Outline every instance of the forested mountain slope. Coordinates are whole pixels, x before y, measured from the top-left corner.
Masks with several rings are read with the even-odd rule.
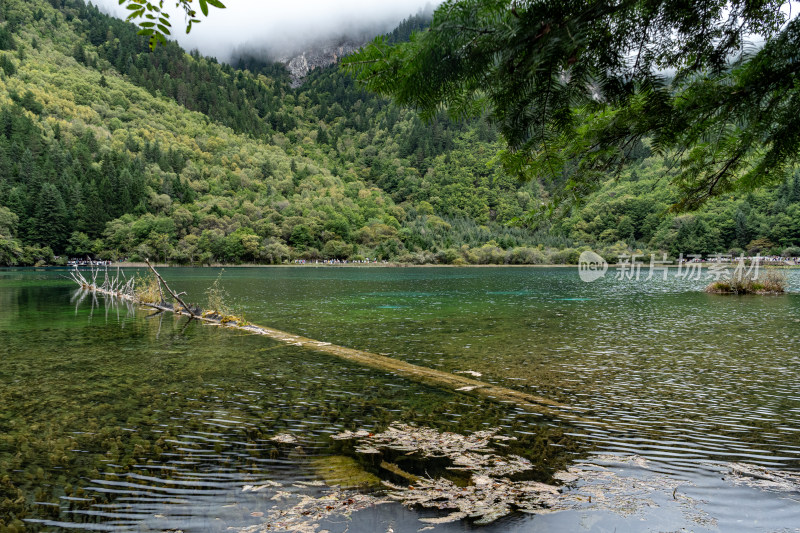
[[[455,124],[442,117],[426,125],[412,112],[359,89],[351,79],[333,67],[312,72],[301,87],[293,89],[284,67],[248,57],[235,63],[245,71],[182,50],[174,42],[151,53],[133,26],[109,17],[78,0],[3,0],[0,4],[0,264],[27,264],[86,254],[111,259],[148,257],[176,263],[247,262],[275,263],[298,258],[377,258],[410,262],[471,263],[574,262],[581,246],[592,246],[613,255],[627,247],[708,253],[733,247],[775,249],[800,244],[800,187],[796,179],[780,189],[714,202],[701,213],[676,217],[665,212],[673,195],[660,178],[665,164],[641,147],[631,173],[608,184],[569,219],[535,229],[507,225],[538,205],[548,189],[536,183],[521,184],[501,171],[492,161],[501,145],[493,128],[482,119]],[[392,36],[402,39],[421,22],[409,18]]]

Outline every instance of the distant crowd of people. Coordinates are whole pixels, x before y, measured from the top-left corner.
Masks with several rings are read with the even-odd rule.
[[[699,254],[695,254],[680,258],[678,262],[685,263],[696,263],[705,262],[716,263],[720,262],[723,263],[738,262],[740,257],[728,254],[713,254],[703,257]],[[762,256],[758,255],[756,256],[749,256],[744,257],[745,261],[751,262],[756,260],[762,263],[778,263],[792,265],[796,265],[800,264],[800,257],[791,257],[776,255]]]
[[[113,264],[113,262],[109,260],[101,260],[79,259],[70,259],[67,263],[68,266],[109,266]]]
[[[380,260],[376,257],[356,260],[338,259],[318,259],[314,260],[298,259],[293,260],[294,264],[302,265],[313,264],[338,265],[343,264],[388,264],[387,260]],[[725,263],[738,262],[739,256],[711,254],[705,257],[699,254],[691,254],[685,257],[681,256],[676,263],[715,263],[720,262]],[[745,260],[749,262],[757,259],[761,263],[783,264],[790,265],[800,265],[800,257],[790,257],[775,255],[761,256],[745,257]],[[108,260],[74,259],[70,259],[67,263],[68,266],[84,267],[101,266],[111,266],[115,262]],[[119,261],[121,262],[129,260],[126,258]]]
[[[761,259],[762,262],[782,263],[789,264],[800,264],[800,257],[795,257],[773,256],[762,256]]]
[[[366,258],[362,260],[349,260],[331,259],[315,260],[297,259],[292,262],[295,264],[374,264],[381,263],[385,264],[389,261],[383,260]]]

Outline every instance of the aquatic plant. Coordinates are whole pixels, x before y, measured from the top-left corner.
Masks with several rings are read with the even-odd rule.
[[[351,457],[347,456],[336,455],[313,459],[310,463],[316,475],[320,477],[329,486],[334,487],[339,487],[343,489],[363,489],[380,487],[382,481],[377,476],[367,470],[357,461]]]
[[[275,505],[265,513],[260,511],[253,512],[252,516],[265,516],[264,523],[245,527],[228,529],[241,533],[255,533],[279,531],[290,531],[298,533],[315,533],[319,531],[321,521],[333,518],[347,518],[354,512],[370,508],[390,501],[377,495],[363,494],[356,491],[335,489],[323,492],[321,496],[314,496],[279,490],[270,499],[276,502],[287,501],[294,502],[290,505]]]
[[[207,308],[209,313],[217,314],[223,317],[229,316],[233,314],[227,303],[230,297],[228,293],[223,287],[221,282],[224,269],[222,269],[212,284],[205,292],[207,299]]]
[[[225,270],[222,269],[213,283],[205,292],[207,300],[207,310],[202,316],[214,319],[225,325],[236,325],[242,327],[251,325],[245,318],[245,314],[243,310],[234,307],[229,303],[231,299],[230,295],[222,285],[222,276]]]
[[[282,433],[270,438],[271,441],[283,444],[293,444],[297,442],[297,438],[293,435],[288,433]]]
[[[155,275],[150,272],[143,274],[136,275],[135,282],[134,296],[139,302],[155,304],[160,302],[163,300],[163,296],[161,292],[159,282]]]

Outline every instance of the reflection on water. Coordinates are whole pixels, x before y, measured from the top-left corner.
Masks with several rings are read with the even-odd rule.
[[[581,427],[464,395],[454,395],[273,341],[116,306],[104,301],[69,302],[74,288],[54,272],[0,271],[0,527],[50,530],[70,527],[148,531],[222,531],[231,526],[255,525],[277,488],[242,493],[243,485],[281,484],[282,489],[311,494],[319,490],[319,458],[353,453],[328,437],[342,429],[382,428],[395,419],[463,433],[497,425],[520,439],[509,449],[536,462],[542,482],[569,463],[592,453],[640,454],[654,462],[656,471],[687,480],[686,494],[708,502],[705,511],[717,518],[720,531],[793,527],[800,522],[799,503],[722,481],[718,462],[741,461],[786,469],[800,470],[800,294],[771,297],[725,297],[699,293],[700,284],[676,279],[628,282],[605,279],[586,285],[573,269],[381,269],[227,269],[222,282],[249,321],[439,369],[482,372],[484,380],[556,399],[605,424],[599,428]],[[588,522],[580,513],[508,518],[485,530],[547,532],[548,528],[631,529],[630,521],[597,511]],[[417,531],[419,514],[392,503],[362,512],[331,530],[370,531]],[[166,279],[191,295],[200,295],[219,273],[210,269],[168,269]],[[685,525],[663,505],[646,517],[653,529],[677,529]],[[300,442],[284,446],[269,439],[285,431],[297,436]],[[464,523],[438,526],[441,531],[462,531]],[[380,475],[379,468],[361,457],[361,467]],[[800,271],[791,272],[790,285],[800,289]],[[741,513],[743,500],[752,510]]]

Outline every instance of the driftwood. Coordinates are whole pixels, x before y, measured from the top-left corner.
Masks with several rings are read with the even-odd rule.
[[[157,278],[159,285],[163,284],[167,291],[180,307],[171,305],[163,300],[157,303],[140,301],[136,296],[133,278],[122,284],[118,276],[109,279],[107,266],[102,285],[96,282],[100,269],[92,269],[92,282],[88,281],[77,269],[72,272],[72,279],[85,290],[117,297],[149,308],[187,316],[205,323],[239,330],[258,335],[263,335],[290,345],[304,347],[372,368],[393,373],[408,379],[451,391],[481,397],[500,403],[511,403],[526,410],[587,425],[609,428],[608,424],[577,415],[574,408],[550,399],[492,384],[458,374],[416,365],[386,356],[336,345],[308,338],[271,328],[245,323],[236,317],[222,316],[215,310],[208,310],[204,313],[198,308],[193,308],[183,302],[181,295],[171,290],[151,264],[147,264]]]
[[[127,279],[122,271],[117,266],[117,274],[113,277],[109,277],[108,268],[104,268],[104,279],[102,284],[98,285],[96,280],[101,270],[92,268],[91,272],[92,282],[88,281],[77,268],[77,265],[74,270],[70,272],[70,278],[78,284],[81,288],[94,293],[100,293],[108,295],[130,300],[134,299],[135,293],[135,278]]]

